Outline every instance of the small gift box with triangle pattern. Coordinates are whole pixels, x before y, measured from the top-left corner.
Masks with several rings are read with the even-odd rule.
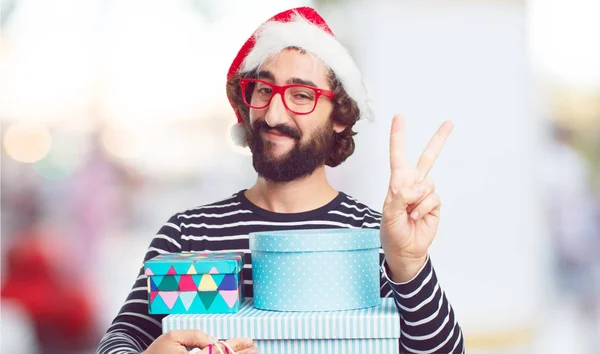
[[[196,314],[219,313],[234,313],[238,311],[243,297],[243,283],[242,279],[243,259],[243,253],[199,253],[186,252],[182,253],[163,254],[145,262],[145,273],[148,279],[149,314]]]

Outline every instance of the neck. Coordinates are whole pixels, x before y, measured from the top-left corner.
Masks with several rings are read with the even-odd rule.
[[[259,207],[273,212],[282,213],[296,213],[310,211],[323,206],[328,203],[336,197],[338,193],[329,183],[326,178],[325,171],[325,167],[321,166],[315,170],[312,174],[303,178],[287,182],[275,182],[269,181],[259,176],[255,185],[245,192],[246,198]]]

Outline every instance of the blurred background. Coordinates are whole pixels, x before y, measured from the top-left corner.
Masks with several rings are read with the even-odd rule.
[[[457,126],[431,174],[445,206],[439,232],[431,252],[438,275],[462,326],[469,353],[600,353],[600,0],[456,0],[356,1],[228,0],[2,0],[0,14],[1,217],[1,353],[91,353],[128,294],[149,242],[160,227],[174,212],[221,199],[253,184],[256,176],[247,150],[234,147],[229,138],[229,127],[236,121],[225,95],[225,74],[238,49],[259,24],[277,12],[300,4],[316,7],[357,60],[373,98],[376,122],[358,122],[357,151],[346,163],[327,172],[333,185],[380,211],[388,184],[388,134],[393,113],[405,114],[408,152],[413,163],[441,122],[450,119]]]

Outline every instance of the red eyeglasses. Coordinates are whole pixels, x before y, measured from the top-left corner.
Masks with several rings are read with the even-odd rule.
[[[317,102],[320,96],[323,96],[332,99],[334,95],[332,91],[301,84],[295,84],[280,86],[274,84],[263,80],[255,79],[241,79],[240,82],[244,103],[248,106],[255,109],[263,109],[267,107],[275,94],[279,94],[282,98],[283,103],[287,110],[299,115],[312,113],[316,107]]]

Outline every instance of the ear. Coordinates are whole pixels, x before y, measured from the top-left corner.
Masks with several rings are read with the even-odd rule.
[[[335,122],[334,121],[333,127],[334,131],[339,134],[340,133],[344,131],[348,126],[349,125],[345,125]]]

